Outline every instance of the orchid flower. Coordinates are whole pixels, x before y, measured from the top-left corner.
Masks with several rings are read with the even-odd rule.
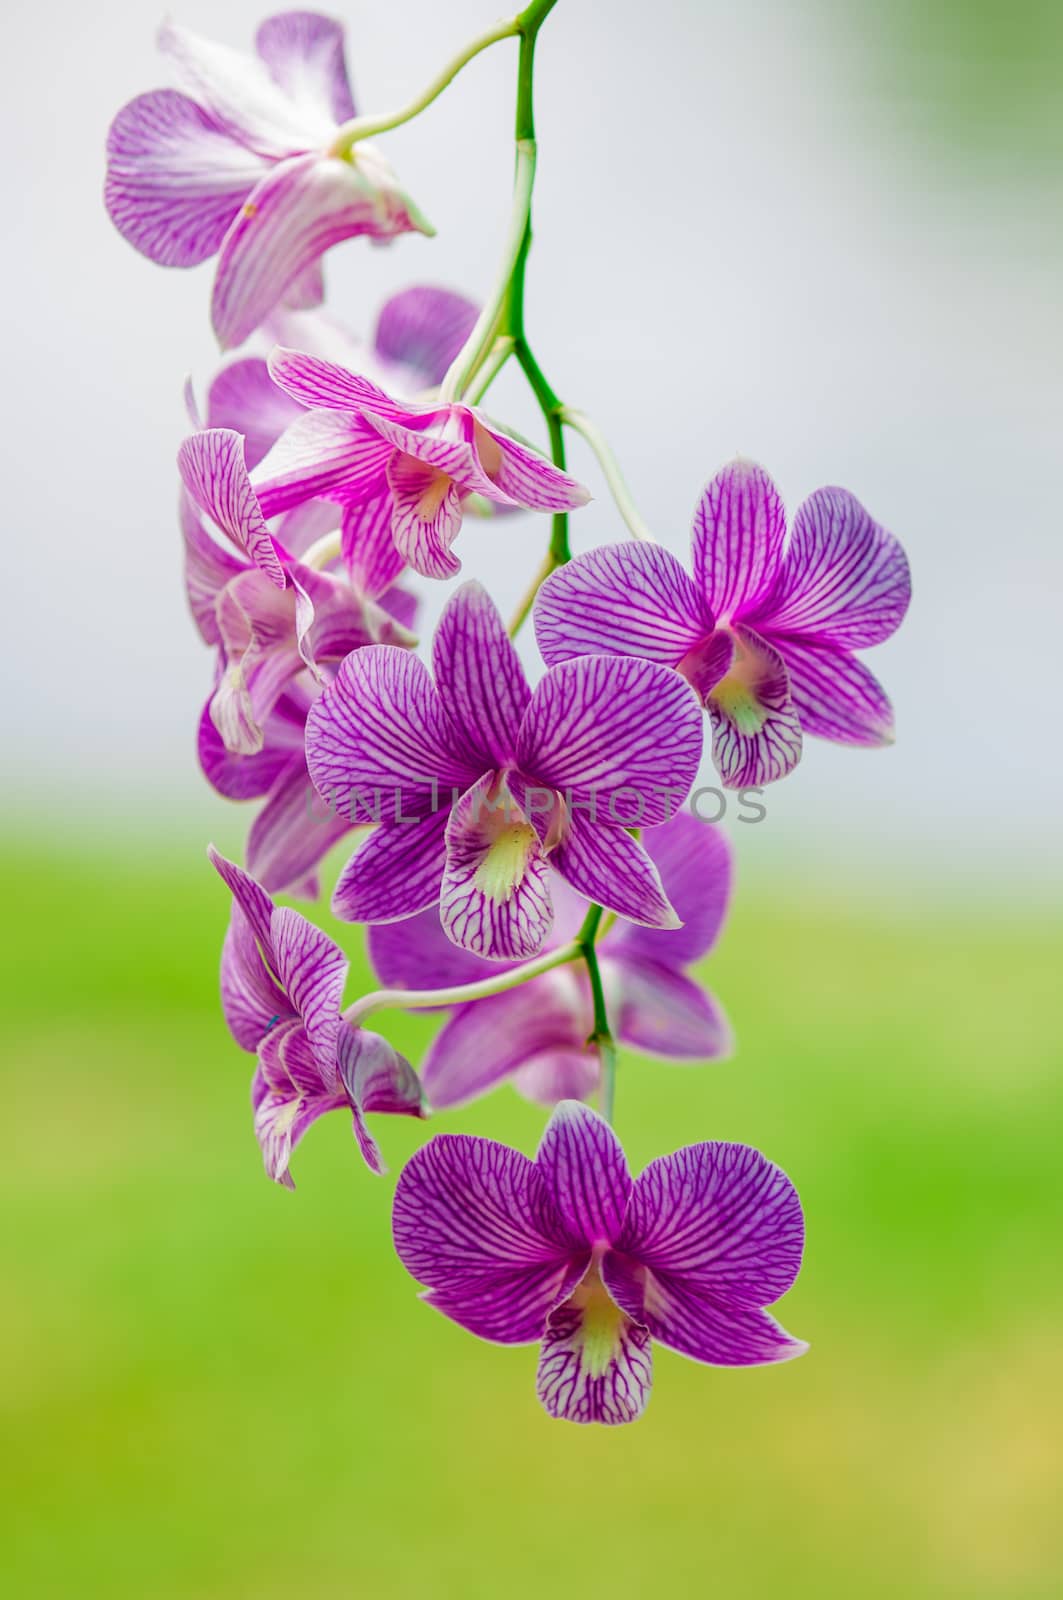
[[[160,265],[190,267],[218,254],[212,301],[212,326],[224,349],[241,344],[281,302],[312,306],[323,299],[320,257],[340,240],[363,234],[382,242],[406,231],[434,231],[403,191],[381,154],[365,141],[332,153],[340,126],[355,115],[345,62],[343,28],[316,13],[292,11],[268,18],[257,31],[254,56],[245,56],[168,22],[160,29],[159,44],[181,87],[142,93],[119,112],[108,134],[105,202],[113,223],[130,243]]]
[[[884,690],[853,652],[883,642],[897,629],[911,598],[908,565],[900,543],[870,517],[854,496],[839,488],[819,489],[800,506],[788,536],[783,505],[771,478],[755,464],[738,460],[722,470],[707,487],[695,515],[692,534],[693,579],[671,553],[653,544],[608,545],[581,555],[546,580],[536,600],[535,625],[540,649],[549,665],[600,652],[640,657],[673,667],[691,682],[709,714],[714,732],[714,758],[726,786],[739,788],[772,782],[790,772],[801,756],[803,731],[850,745],[886,744],[893,739],[893,712]]]
[[[573,1422],[619,1424],[637,1419],[651,1391],[653,1341],[708,1365],[739,1366],[787,1361],[807,1350],[764,1311],[790,1288],[800,1270],[804,1223],[798,1195],[784,1172],[748,1146],[715,1142],[696,1144],[655,1160],[633,1182],[620,1143],[605,1120],[577,1101],[562,1101],[552,1115],[534,1161],[492,1139],[439,1134],[414,1154],[400,1175],[394,1199],[393,1232],[397,1253],[413,1277],[426,1286],[428,1303],[480,1338],[502,1344],[541,1343],[537,1389],[548,1413]]]
[[[731,888],[731,849],[722,830],[683,812],[646,834],[645,849],[660,874],[662,887],[684,923],[680,929],[660,930],[617,921],[598,939],[598,962],[618,1042],[670,1061],[718,1060],[731,1051],[731,1032],[718,1002],[685,970],[710,952],[723,924]],[[601,1057],[589,1040],[594,1027],[591,995],[583,963],[562,966],[499,994],[457,1005],[432,1042],[420,1067],[426,1097],[437,1110],[465,1103],[508,1077],[525,1097],[547,1106],[565,1098],[587,1099],[600,1089]],[[435,909],[405,921],[374,926],[369,930],[368,951],[379,980],[390,988],[417,990],[475,982],[499,967],[452,945],[444,933]],[[575,936],[588,907],[556,876],[550,888],[556,918],[545,948],[560,946]]]
[[[378,1146],[364,1123],[367,1111],[421,1116],[420,1083],[410,1064],[377,1035],[349,1027],[338,1015],[348,971],[347,959],[331,939],[293,909],[275,906],[263,886],[211,847],[209,858],[234,896],[232,918],[223,951],[221,979],[223,1012],[235,1042],[259,1058],[251,1087],[255,1130],[269,1177],[288,1187],[294,1187],[289,1171],[290,1154],[313,1122],[329,1111],[347,1109],[352,1114],[355,1137],[368,1167],[378,1174],[385,1170]]]
[[[638,924],[665,929],[679,925],[653,862],[627,828],[660,826],[686,797],[696,772],[702,742],[698,702],[679,676],[648,662],[598,656],[563,664],[546,675],[533,693],[493,602],[478,583],[466,583],[445,606],[433,643],[434,677],[409,651],[373,645],[350,654],[312,708],[307,721],[306,758],[315,787],[335,808],[372,808],[381,821],[342,871],[332,902],[336,914],[350,921],[389,922],[437,905],[448,938],[479,956],[520,960],[539,952],[552,924],[549,865],[577,892]]]

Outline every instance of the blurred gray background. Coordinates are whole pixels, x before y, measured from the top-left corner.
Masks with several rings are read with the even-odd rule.
[[[650,525],[680,553],[702,482],[737,451],[767,465],[791,508],[822,482],[844,483],[908,546],[916,597],[904,632],[868,658],[896,700],[899,744],[890,752],[848,751],[810,740],[798,773],[770,791],[766,823],[736,829],[745,856],[768,867],[783,859],[833,881],[1052,893],[1061,878],[1060,616],[1063,568],[1058,509],[1063,380],[1060,312],[1063,8],[1052,5],[759,3],[563,0],[541,36],[537,79],[540,168],[527,299],[529,335],[555,388],[604,427]],[[154,49],[155,5],[58,3],[8,15],[4,106],[8,219],[4,451],[10,594],[4,635],[6,811],[77,827],[220,833],[226,804],[208,791],[194,762],[194,729],[211,666],[185,615],[174,510],[184,375],[203,385],[215,365],[207,313],[211,268],[165,272],[140,257],[109,227],[100,199],[106,124],[125,99],[168,80]],[[331,305],[354,329],[369,332],[382,299],[405,284],[435,280],[479,297],[491,281],[508,214],[515,46],[479,58],[424,117],[381,143],[439,232],[379,250],[348,242],[326,264]],[[405,102],[465,41],[499,15],[495,0],[353,2],[342,11],[359,110],[376,113]],[[528,517],[504,526],[466,524],[459,553],[509,607],[537,564],[547,528]],[[235,46],[249,46],[263,0],[186,1],[177,20]],[[597,498],[573,523],[577,548],[623,533],[591,458],[574,438],[570,458]],[[511,372],[492,394],[491,407],[537,437],[535,415]],[[430,620],[446,591],[426,595]]]

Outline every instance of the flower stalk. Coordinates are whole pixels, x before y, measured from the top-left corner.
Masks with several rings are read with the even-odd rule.
[[[498,994],[525,983],[555,968],[577,960],[583,953],[582,941],[578,938],[570,943],[489,978],[462,985],[427,990],[395,989],[374,991],[353,1002],[343,1013],[344,1020],[351,1026],[361,1026],[365,1018],[378,1010],[387,1009],[417,1010],[457,1005]]]

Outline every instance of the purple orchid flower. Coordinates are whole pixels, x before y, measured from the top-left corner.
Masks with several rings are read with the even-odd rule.
[[[801,1265],[804,1221],[797,1193],[783,1171],[748,1146],[716,1142],[699,1143],[655,1160],[633,1182],[620,1143],[606,1121],[576,1101],[564,1101],[552,1115],[534,1161],[492,1139],[440,1134],[415,1153],[398,1178],[392,1229],[397,1252],[411,1275],[425,1285],[427,1302],[478,1337],[501,1344],[541,1343],[537,1394],[550,1415],[575,1422],[616,1424],[635,1420],[646,1407],[652,1380],[652,1340],[708,1365],[739,1366],[780,1362],[803,1354],[808,1345],[794,1339],[764,1310],[791,1288]]]
[[[347,1109],[352,1113],[355,1137],[367,1165],[377,1174],[385,1170],[380,1151],[365,1123],[366,1112],[383,1112],[418,1116],[422,1114],[420,1083],[410,1064],[379,1036],[347,1025],[339,1013],[349,965],[342,951],[320,930],[294,910],[275,906],[263,886],[211,847],[209,858],[234,896],[232,919],[223,950],[221,978],[223,1012],[235,1042],[259,1058],[251,1087],[255,1129],[269,1177],[288,1187],[294,1187],[289,1171],[290,1155],[311,1124],[329,1111]]]
[[[616,922],[597,940],[598,959],[609,1012],[619,1042],[665,1060],[712,1061],[730,1053],[732,1034],[718,1002],[687,974],[687,968],[707,955],[719,937],[731,890],[733,854],[722,830],[682,812],[647,835],[646,848],[660,875],[662,887],[684,923],[681,929],[657,930]],[[508,1077],[525,1097],[550,1107],[562,1099],[587,1099],[600,1088],[600,1054],[588,1041],[593,1029],[593,1006],[584,964],[579,962],[556,969],[502,993],[457,1006],[434,1039],[420,1068],[428,1103],[440,1110],[467,1102]],[[431,909],[407,921],[371,927],[367,946],[377,976],[389,988],[425,989],[476,982],[500,968],[451,944],[444,933],[437,913]],[[546,947],[558,946],[574,936],[588,907],[557,878],[550,884],[556,919]]]
[[[320,257],[339,241],[362,233],[381,241],[407,231],[434,232],[397,184],[391,169],[373,146],[360,142],[342,156],[330,153],[340,124],[354,116],[340,23],[311,12],[286,12],[265,20],[255,37],[256,56],[246,56],[166,22],[160,31],[158,44],[176,72],[181,90],[165,89],[139,95],[118,113],[108,134],[105,203],[114,225],[135,248],[162,265],[189,267],[219,254],[212,301],[212,325],[223,348],[239,345],[283,299],[304,307],[322,300]]]
[[[675,928],[679,921],[649,856],[627,828],[660,826],[688,795],[702,746],[697,700],[678,675],[649,662],[592,656],[554,668],[532,692],[494,604],[479,584],[467,583],[448,600],[433,641],[434,679],[417,657],[395,647],[371,646],[349,655],[308,714],[306,748],[308,766],[317,791],[337,809],[363,808],[380,822],[342,871],[333,898],[333,910],[348,921],[390,922],[439,904],[443,928],[455,944],[485,957],[522,960],[540,950],[553,921],[548,862],[579,893],[638,924]]]
[[[714,732],[714,758],[726,786],[735,788],[772,782],[792,770],[801,756],[803,731],[843,743],[870,746],[893,741],[893,712],[883,688],[853,652],[885,641],[901,623],[910,600],[910,575],[903,548],[845,489],[823,487],[799,507],[789,536],[782,502],[768,474],[752,463],[737,461],[720,471],[703,494],[692,527],[693,579],[669,552],[655,545],[628,543],[597,548],[556,571],[541,588],[535,607],[536,635],[548,665],[603,652],[635,656],[674,667],[691,682],[709,713]]]

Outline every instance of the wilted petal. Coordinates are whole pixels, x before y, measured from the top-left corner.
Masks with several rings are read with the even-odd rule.
[[[802,749],[801,725],[793,703],[787,667],[777,649],[749,627],[740,626],[731,631],[734,653],[730,669],[709,692],[706,701],[714,732],[713,757],[726,788],[754,787],[778,780],[790,772],[799,761]]]
[[[243,435],[245,463],[249,471],[260,462],[286,428],[302,414],[302,409],[271,380],[267,363],[261,357],[248,357],[231,361],[219,371],[210,384],[207,397],[207,427],[227,429]]]
[[[791,1337],[767,1312],[758,1308],[719,1301],[692,1287],[686,1280],[651,1270],[618,1251],[607,1253],[602,1264],[602,1276],[612,1299],[645,1327],[653,1339],[693,1359],[713,1365],[736,1366],[767,1364],[790,1360],[806,1352],[808,1345]]]
[[[190,267],[216,253],[241,205],[267,168],[265,162],[239,145],[209,114],[182,93],[166,89],[140,95],[117,113],[108,133],[104,199],[109,216],[122,235],[140,252],[164,266]]]
[[[684,800],[696,775],[703,744],[703,720],[695,697],[686,681],[673,671],[649,661],[598,655],[560,663],[546,674],[534,691],[519,733],[518,763],[528,779],[560,791],[570,803],[601,823],[650,827],[666,821]]]
[[[274,80],[309,122],[326,115],[338,124],[356,116],[344,58],[344,31],[341,24],[327,17],[308,11],[289,11],[270,17],[259,26],[255,38],[255,47]]]
[[[376,160],[368,166],[361,154],[356,162],[309,153],[278,162],[256,186],[241,208],[221,247],[211,304],[213,328],[223,349],[242,343],[271,312],[295,280],[336,243],[361,233],[383,240],[405,231],[432,231]]]
[[[288,427],[257,466],[253,482],[263,513],[271,517],[319,496],[355,503],[381,493],[385,486],[385,467],[390,453],[375,434],[352,414],[327,410],[304,412]]]
[[[412,1066],[387,1041],[377,1034],[342,1023],[338,1038],[338,1071],[353,1110],[355,1135],[366,1163],[378,1175],[386,1170],[378,1145],[365,1125],[364,1114],[371,1112],[419,1116],[423,1115],[421,1084]]]
[[[556,1107],[545,1130],[535,1160],[559,1213],[570,1233],[590,1245],[613,1242],[621,1231],[633,1184],[622,1147],[612,1129],[603,1117],[578,1101],[563,1101]]]
[[[406,918],[438,903],[446,860],[444,834],[448,813],[443,809],[417,819],[408,825],[383,824],[375,829],[355,852],[341,872],[331,901],[335,915],[346,921],[385,922]]]
[[[636,1420],[646,1407],[652,1383],[652,1354],[649,1334],[620,1310],[607,1293],[596,1267],[591,1269],[569,1298],[551,1314],[543,1341],[537,1376],[537,1393],[549,1415],[577,1423],[621,1424]]]
[[[383,361],[412,369],[426,386],[437,386],[469,336],[478,316],[478,307],[464,296],[445,289],[428,286],[415,286],[400,292],[387,301],[380,312],[373,342],[376,355]]]
[[[630,655],[674,667],[714,625],[692,581],[679,562],[664,548],[632,542],[601,547],[576,557],[552,574],[541,587],[535,601],[534,619],[537,642],[548,665],[589,654]]]
[[[863,746],[889,745],[894,740],[894,716],[891,702],[875,676],[862,662],[847,652],[830,646],[788,640],[779,642],[788,671],[793,705],[804,731],[842,743]]]
[[[708,485],[696,510],[692,533],[694,576],[698,588],[718,620],[728,620],[748,609],[766,594],[774,582],[786,531],[785,508],[771,479],[759,465],[740,459],[727,466]]]
[[[787,1175],[758,1151],[743,1145],[714,1141],[690,1146],[651,1162],[635,1182],[618,1248],[651,1269],[730,1305],[759,1308],[773,1303],[791,1287],[800,1269],[804,1237],[803,1217],[799,1197]]]
[[[774,588],[757,609],[757,627],[774,633],[812,635],[810,642],[848,650],[874,646],[889,637],[902,621],[910,602],[911,582],[907,558],[898,540],[873,520],[855,496],[840,488],[823,488],[814,493],[798,508],[791,536],[784,552]]]
[[[352,800],[364,804],[366,821],[374,812],[374,797],[380,795],[374,816],[384,822],[419,816],[441,804],[448,810],[450,791],[463,792],[480,774],[454,753],[458,739],[425,665],[407,651],[394,646],[369,646],[346,657],[334,680],[314,704],[307,719],[306,750],[309,769],[317,791],[342,811],[349,812]]]
[[[574,1253],[538,1170],[523,1154],[490,1140],[461,1135],[439,1135],[415,1153],[399,1177],[394,1200],[393,1231],[396,1250],[408,1271],[431,1291],[425,1298],[442,1312],[483,1338],[504,1343],[529,1343],[541,1337],[549,1313],[586,1271],[586,1253]]]
[[[386,469],[392,504],[392,537],[401,556],[419,575],[444,580],[460,571],[461,563],[449,551],[461,528],[463,517],[460,492],[455,481],[442,471],[413,455],[396,452],[390,457]]]
[[[275,974],[302,1020],[323,1083],[331,1090],[336,1086],[336,1045],[339,1015],[349,964],[342,951],[326,934],[292,908],[274,908],[271,919],[271,939]]]
[[[444,706],[467,747],[470,760],[484,767],[503,767],[513,761],[523,715],[532,696],[524,672],[495,604],[480,583],[469,581],[451,595],[443,611],[433,640],[433,668],[436,685]]]
[[[730,1054],[734,1044],[731,1029],[716,1000],[697,983],[669,966],[650,963],[624,961],[616,984],[621,997],[614,1021],[616,1033],[621,1042],[641,1051],[667,1059],[693,1060],[719,1059]]]
[[[556,1049],[579,1050],[584,1044],[590,1025],[585,999],[572,972],[559,971],[548,973],[505,992],[459,1006],[434,1039],[423,1064],[423,1082],[431,1106],[442,1109],[460,1105],[484,1093],[540,1055]]]
[[[564,837],[551,854],[551,865],[575,889],[589,901],[598,903],[632,921],[654,929],[678,928],[679,920],[662,887],[657,869],[641,844],[620,826],[597,825],[578,814],[571,817]]]
[[[248,475],[241,436],[229,429],[207,429],[192,435],[183,442],[178,453],[178,465],[184,485],[200,508],[261,568],[278,588],[285,588],[285,574]]]
[[[733,884],[733,851],[724,830],[680,810],[670,821],[645,833],[644,846],[659,873],[662,887],[683,925],[671,930],[648,930],[625,923],[616,925],[607,935],[609,953],[628,964],[645,961],[678,969],[706,956],[715,944],[725,918]]]

